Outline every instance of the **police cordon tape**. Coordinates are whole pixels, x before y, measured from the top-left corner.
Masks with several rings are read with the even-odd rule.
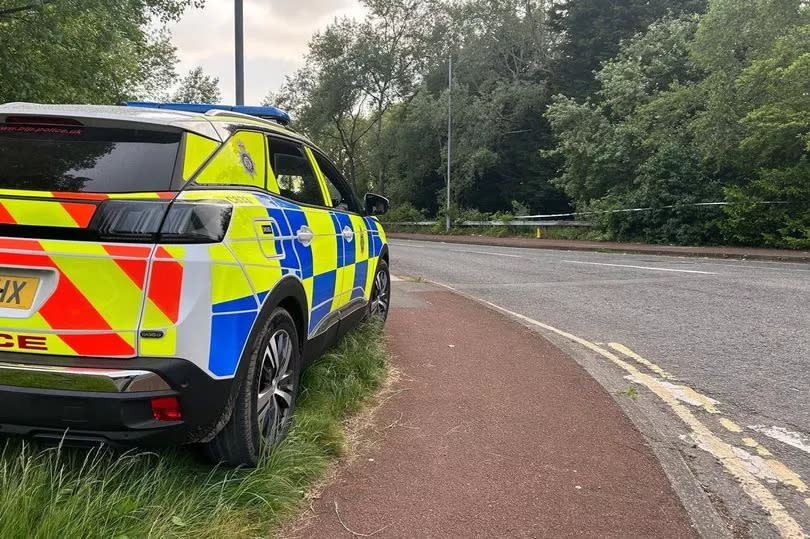
[[[599,215],[611,213],[624,213],[641,212],[668,209],[675,209],[693,207],[720,207],[741,204],[730,202],[704,202],[698,203],[669,205],[654,207],[635,208],[608,210],[596,211],[538,215],[516,216],[518,220],[547,218],[556,217],[573,217],[589,215]],[[755,203],[762,205],[776,205],[787,204],[787,202],[779,201],[764,201]]]
[[[591,227],[595,225],[592,222],[567,220],[545,221],[509,220],[511,221],[462,221],[452,222],[456,226],[467,226],[471,227],[478,226],[486,226],[547,227],[559,226],[568,227]],[[412,226],[434,226],[438,224],[438,221],[423,221],[421,222],[386,222],[385,225]]]
[[[643,212],[668,209],[675,209],[691,207],[720,207],[738,204],[730,202],[705,202],[701,203],[670,205],[657,207],[633,208],[584,212],[578,212],[517,216],[512,220],[476,221],[472,220],[458,221],[452,223],[457,226],[479,226],[552,227],[556,226],[573,227],[594,227],[594,223],[586,221],[560,220],[534,221],[534,219],[545,219],[563,217],[576,217],[592,215],[601,215],[613,213],[624,213]],[[436,226],[440,221],[419,221],[415,222],[389,222],[386,224],[402,226]],[[776,205],[787,204],[787,202],[777,201],[764,201],[756,203],[763,205]]]

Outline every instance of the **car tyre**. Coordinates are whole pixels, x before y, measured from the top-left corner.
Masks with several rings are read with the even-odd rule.
[[[390,309],[391,289],[391,282],[389,268],[385,260],[379,259],[372,284],[372,288],[369,303],[369,315],[373,317],[378,317],[385,323]]]
[[[257,466],[263,450],[271,449],[283,440],[289,430],[295,409],[302,366],[300,343],[295,323],[289,312],[280,307],[275,309],[267,319],[262,330],[250,345],[249,364],[238,390],[230,419],[223,429],[210,441],[203,446],[204,453],[211,461],[231,466]]]

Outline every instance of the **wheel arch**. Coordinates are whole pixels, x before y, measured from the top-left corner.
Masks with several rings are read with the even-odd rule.
[[[307,296],[303,285],[297,277],[289,275],[281,279],[265,298],[249,338],[255,338],[254,332],[258,331],[264,321],[272,312],[276,308],[280,306],[289,312],[295,322],[299,340],[299,345],[303,346],[307,339],[309,318]],[[241,368],[244,357],[241,357],[239,368]]]
[[[265,298],[261,308],[247,339],[238,363],[229,397],[221,417],[211,432],[200,441],[205,442],[214,438],[227,423],[231,417],[236,399],[247,372],[254,343],[272,312],[278,307],[282,307],[289,312],[295,323],[299,336],[299,357],[303,357],[304,346],[308,337],[308,304],[305,290],[300,280],[289,274],[281,279]]]

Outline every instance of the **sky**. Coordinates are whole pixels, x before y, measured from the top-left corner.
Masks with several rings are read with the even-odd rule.
[[[278,89],[286,76],[302,65],[309,39],[316,30],[323,28],[337,17],[347,16],[361,18],[365,11],[357,0],[244,0],[245,38],[245,103],[258,105],[267,94]],[[180,21],[169,26],[179,57],[178,73],[184,75],[199,64],[207,74],[219,77],[224,103],[234,103],[234,0],[207,0],[205,9],[189,9]]]

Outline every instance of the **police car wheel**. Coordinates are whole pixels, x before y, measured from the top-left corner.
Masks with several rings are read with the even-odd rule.
[[[390,306],[391,290],[391,284],[390,275],[387,263],[381,259],[378,263],[372,286],[371,296],[369,303],[369,315],[380,318],[384,322],[387,318]]]
[[[301,371],[300,347],[295,324],[289,313],[284,308],[277,308],[271,314],[258,338],[251,345],[250,363],[240,386],[230,420],[218,435],[204,446],[207,456],[215,462],[233,466],[256,466],[263,450],[271,449],[283,440],[289,430],[295,408]]]

